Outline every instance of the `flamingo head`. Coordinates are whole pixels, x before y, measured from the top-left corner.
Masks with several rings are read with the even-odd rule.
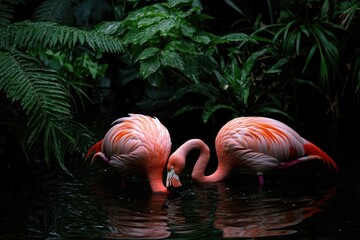
[[[170,169],[168,169],[166,181],[166,187],[180,187],[182,186],[178,173],[177,175],[174,169],[174,166],[171,166]]]
[[[167,166],[167,170],[166,187],[173,187],[177,188],[182,186],[179,176],[183,170],[185,166],[185,159],[182,157],[184,156],[178,155],[175,151],[169,158],[169,160]]]

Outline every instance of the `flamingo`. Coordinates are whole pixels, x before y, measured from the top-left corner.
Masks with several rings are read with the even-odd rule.
[[[123,174],[133,173],[147,176],[151,188],[153,192],[158,192],[169,193],[168,189],[163,185],[163,172],[167,161],[171,151],[171,139],[167,128],[156,118],[140,114],[129,114],[129,116],[120,118],[114,121],[112,127],[106,134],[103,139],[94,144],[88,151],[85,159],[88,159],[93,152],[95,152],[92,158],[92,163],[95,157],[100,157],[111,166],[117,169]],[[176,179],[171,175],[175,186],[177,186]]]
[[[264,117],[252,116],[254,117],[239,117],[231,120],[222,127],[218,133],[215,140],[215,147],[218,160],[218,165],[216,170],[213,174],[206,176],[204,175],[206,167],[209,161],[210,155],[209,147],[200,139],[190,139],[179,147],[169,158],[169,164],[168,169],[175,169],[172,173],[179,182],[178,175],[183,169],[187,155],[191,150],[196,149],[200,151],[199,156],[194,166],[192,173],[193,180],[199,182],[216,182],[221,181],[236,167],[245,167],[253,170],[258,176],[260,186],[264,185],[263,173],[275,169],[286,169],[300,163],[311,160],[323,160],[328,166],[338,170],[338,167],[334,160],[322,150],[314,144],[303,138],[291,128],[285,124],[277,120]],[[168,184],[171,185],[171,178]]]

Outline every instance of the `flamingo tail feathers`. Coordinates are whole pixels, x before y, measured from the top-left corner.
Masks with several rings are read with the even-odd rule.
[[[318,147],[314,144],[310,142],[306,142],[308,143],[304,144],[305,155],[312,156],[313,156],[313,159],[320,159],[324,161],[329,167],[329,168],[332,167],[337,171],[339,170],[339,167],[338,166],[332,158]]]
[[[96,153],[101,152],[101,148],[102,146],[103,140],[100,140],[100,141],[93,145],[88,151],[86,155],[85,160],[89,158],[92,153],[94,152]]]

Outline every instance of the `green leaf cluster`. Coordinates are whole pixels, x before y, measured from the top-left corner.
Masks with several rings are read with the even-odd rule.
[[[340,26],[327,21],[317,19],[309,21],[303,20],[299,17],[290,13],[288,14],[293,20],[288,18],[286,23],[282,23],[276,26],[278,29],[274,37],[274,41],[279,43],[282,49],[286,55],[294,57],[299,56],[305,56],[304,66],[301,72],[303,75],[307,72],[314,72],[308,67],[310,66],[314,67],[314,63],[318,68],[320,87],[329,89],[330,77],[334,73],[339,73],[339,49],[337,48],[338,42],[338,38],[334,35],[334,30],[338,29],[342,31]]]
[[[161,3],[157,3],[131,11],[121,23],[122,27],[121,37],[129,52],[134,64],[139,64],[139,72],[141,77],[147,80],[151,86],[169,89],[166,85],[175,86],[168,102],[176,104],[190,95],[198,95],[201,99],[201,105],[182,105],[171,115],[174,117],[195,110],[203,110],[203,121],[207,122],[217,109],[229,109],[234,115],[245,114],[249,109],[248,104],[250,91],[253,87],[251,81],[251,72],[259,56],[264,51],[260,51],[249,58],[243,66],[235,60],[228,65],[224,63],[220,64],[221,59],[220,52],[227,48],[231,49],[242,44],[257,44],[257,38],[242,32],[235,32],[220,36],[214,34],[201,27],[204,21],[210,19],[209,15],[202,14],[202,8],[198,1],[186,0],[182,1],[168,1]],[[143,102],[139,105],[146,106]],[[230,55],[230,51],[224,50]],[[231,59],[236,59],[232,55]]]
[[[211,62],[207,57],[213,53],[213,43],[216,38],[213,34],[204,31],[192,23],[194,19],[199,19],[207,17],[200,13],[201,8],[200,4],[193,4],[197,1],[169,1],[162,3],[158,3],[135,10],[129,13],[127,17],[122,21],[123,31],[121,36],[124,44],[128,47],[131,54],[131,58],[135,64],[139,64],[141,76],[149,81],[152,86],[161,86],[164,79],[164,70],[180,73],[186,78],[193,82],[198,82],[202,72],[207,68],[210,70]]]

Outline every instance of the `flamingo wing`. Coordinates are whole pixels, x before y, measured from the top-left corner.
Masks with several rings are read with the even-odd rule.
[[[305,155],[304,146],[304,139],[288,126],[276,120],[262,117],[241,117],[230,121],[220,130],[216,140],[217,146],[222,146],[222,150],[234,155],[238,159],[245,162],[251,160],[258,162],[262,160],[273,162],[269,165],[274,165],[274,159],[281,162],[294,158]]]

